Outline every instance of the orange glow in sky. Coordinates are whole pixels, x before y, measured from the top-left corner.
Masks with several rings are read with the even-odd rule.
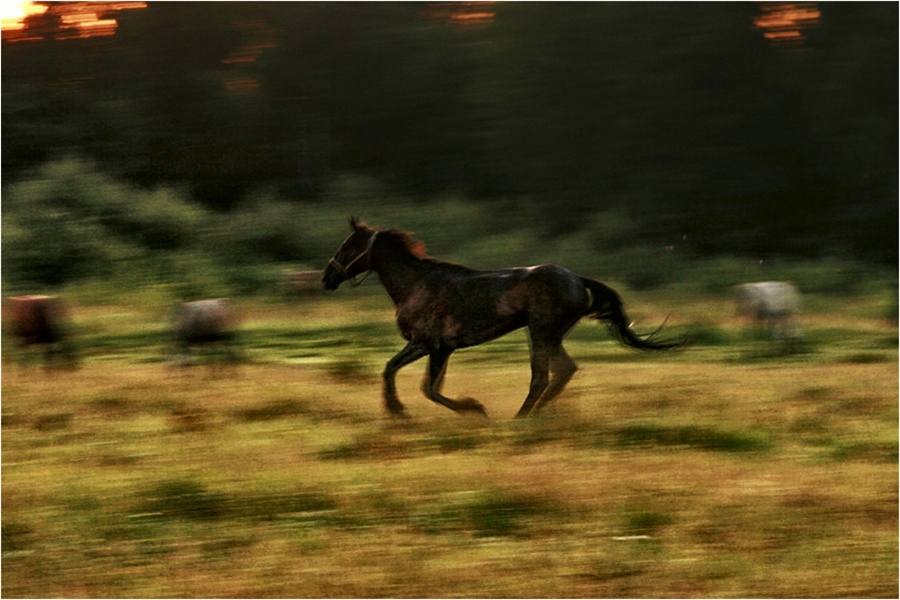
[[[57,2],[52,5],[53,13],[62,27],[56,35],[56,39],[69,38],[82,38],[114,35],[118,24],[111,15],[120,10],[145,8],[147,3],[141,2]],[[40,15],[51,9],[47,4],[40,4],[31,1],[11,0],[0,0],[0,16],[4,38],[10,41],[22,41],[41,38],[23,37],[22,32],[25,26],[24,20],[30,16]]]
[[[454,25],[482,25],[492,23],[495,15],[494,10],[496,2],[490,1],[465,1],[463,2],[433,2],[429,4],[429,15],[433,18],[438,18]]]
[[[804,40],[803,29],[818,24],[821,14],[815,3],[810,2],[804,3],[765,3],[761,5],[763,14],[754,19],[754,26],[763,31],[764,37],[774,43]]]
[[[3,30],[20,29],[24,27],[24,19],[28,16],[36,14],[41,14],[47,10],[47,6],[39,5],[29,1],[9,0],[0,0],[0,18]]]

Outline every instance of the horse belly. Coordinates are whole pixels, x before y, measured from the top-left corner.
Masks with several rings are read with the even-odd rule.
[[[503,336],[527,325],[527,317],[524,312],[518,314],[505,317],[496,316],[490,319],[481,319],[467,323],[466,327],[455,326],[454,335],[445,337],[442,341],[444,346],[456,349],[474,346]]]

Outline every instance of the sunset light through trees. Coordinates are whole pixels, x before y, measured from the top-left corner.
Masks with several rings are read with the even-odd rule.
[[[79,38],[114,35],[118,24],[114,16],[119,11],[146,8],[146,3],[130,1],[116,2],[25,2],[5,1],[0,4],[0,16],[2,16],[2,35],[4,41],[36,41],[48,36],[57,39]],[[29,23],[37,20],[46,21],[45,23]]]

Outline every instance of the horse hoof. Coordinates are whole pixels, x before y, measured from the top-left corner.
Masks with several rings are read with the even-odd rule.
[[[487,418],[487,412],[483,405],[478,401],[472,398],[464,398],[459,401],[460,405],[460,411],[471,412],[478,413]]]
[[[400,419],[408,419],[409,415],[406,412],[404,407],[388,407],[388,413],[391,418]]]

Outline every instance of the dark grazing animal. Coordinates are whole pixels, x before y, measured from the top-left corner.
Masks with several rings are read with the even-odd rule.
[[[62,365],[75,366],[75,356],[69,339],[68,316],[66,308],[62,300],[58,296],[35,295],[27,295],[7,298],[7,318],[9,329],[24,360],[28,350],[33,346],[44,348],[45,368],[52,366],[54,357],[59,357]]]
[[[384,373],[384,399],[387,410],[394,414],[403,414],[404,408],[396,395],[395,376],[400,368],[425,356],[430,359],[422,390],[429,399],[455,411],[472,411],[485,414],[483,405],[470,397],[455,401],[440,394],[449,356],[455,350],[483,343],[520,328],[527,327],[531,345],[531,382],[529,392],[516,417],[526,417],[533,408],[539,409],[558,395],[578,368],[562,347],[563,337],[582,317],[589,316],[607,323],[617,339],[631,347],[647,350],[660,350],[681,346],[683,342],[655,341],[656,333],[641,338],[631,330],[618,293],[601,282],[579,276],[559,266],[548,264],[530,267],[493,270],[475,270],[456,264],[435,260],[425,254],[423,245],[406,232],[373,228],[350,218],[351,234],[340,246],[324,272],[323,281],[325,289],[336,290],[345,279],[355,283],[356,277],[368,271],[376,272],[396,307],[396,321],[407,345],[387,363]]]
[[[233,346],[236,335],[237,318],[231,301],[225,298],[184,302],[177,307],[174,316],[174,332],[176,345],[182,356],[182,364],[189,364],[187,360],[194,350],[200,347],[219,350],[229,360],[234,361],[237,356]]]

